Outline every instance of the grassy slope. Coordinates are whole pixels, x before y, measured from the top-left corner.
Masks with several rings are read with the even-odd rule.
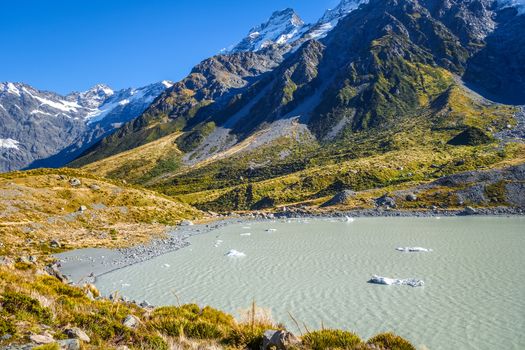
[[[184,166],[175,144],[178,134],[169,136],[126,153],[89,165],[84,169],[106,176],[120,178],[139,183],[202,209],[218,211],[246,210],[268,196],[278,205],[287,205],[300,203],[317,204],[344,188],[362,191],[367,199],[351,203],[347,209],[373,206],[369,193],[385,192],[392,186],[401,189],[463,171],[498,167],[505,161],[525,162],[523,145],[514,144],[503,146],[496,141],[476,146],[451,146],[446,143],[469,127],[476,127],[489,136],[515,123],[512,117],[516,110],[514,107],[491,103],[464,89],[456,83],[451,74],[442,69],[433,70],[427,67],[420,67],[422,81],[419,96],[420,107],[415,115],[400,117],[396,123],[388,127],[343,134],[340,139],[329,142],[318,142],[308,137],[282,137],[254,150],[245,150],[257,133],[220,155],[192,166]]]
[[[0,227],[2,231],[0,255],[46,254],[49,240],[57,239],[70,248],[101,246],[107,247],[128,245],[145,241],[165,233],[166,225],[174,225],[184,219],[196,219],[202,215],[198,210],[156,193],[136,187],[132,187],[120,182],[106,180],[81,171],[68,169],[52,170],[43,170],[0,174]],[[79,186],[72,186],[69,181],[74,178],[78,179],[83,183]],[[78,212],[81,206],[87,206],[86,212]]]

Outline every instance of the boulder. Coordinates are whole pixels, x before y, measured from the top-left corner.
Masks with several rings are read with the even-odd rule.
[[[195,224],[192,221],[188,220],[184,220],[179,224],[182,226],[192,226]]]
[[[83,342],[88,343],[90,342],[90,338],[84,331],[77,327],[67,329],[63,332],[71,339],[77,339]]]
[[[384,207],[395,208],[397,205],[395,199],[386,195],[376,199],[376,206],[380,207]]]
[[[78,211],[80,212],[84,212],[84,211],[88,210],[87,206],[83,205],[80,206]]]
[[[99,191],[101,188],[101,187],[95,184],[92,184],[90,187],[91,190],[95,191]]]
[[[254,210],[261,210],[274,208],[276,205],[276,203],[274,199],[269,197],[265,197],[263,198],[251,206],[251,209]]]
[[[71,186],[76,187],[77,187],[81,185],[81,181],[79,180],[80,179],[72,178],[69,182]]]
[[[140,319],[133,315],[129,315],[124,319],[123,324],[125,326],[132,329],[136,329],[140,324]]]
[[[300,340],[296,337],[290,332],[282,330],[268,330],[264,332],[262,349],[264,350],[271,349],[284,350],[300,343]]]
[[[68,339],[64,340],[61,340],[57,342],[61,350],[79,350],[81,349],[80,340],[78,339]]]
[[[347,189],[338,193],[328,201],[321,206],[326,207],[338,205],[339,205],[347,203],[350,199],[354,198],[356,194],[356,192]]]
[[[465,208],[463,212],[464,215],[476,215],[478,213],[477,210],[472,207],[469,206]]]

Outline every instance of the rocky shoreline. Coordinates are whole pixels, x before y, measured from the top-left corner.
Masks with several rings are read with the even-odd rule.
[[[316,218],[377,217],[443,217],[466,216],[520,216],[525,215],[524,209],[500,207],[496,208],[475,209],[469,208],[462,210],[447,210],[409,211],[386,209],[379,208],[348,211],[316,212],[305,210],[288,210],[276,213],[255,212],[247,215],[238,215],[234,214],[226,217],[216,217],[216,221],[203,224],[194,224],[187,222],[171,229],[166,238],[156,239],[147,244],[138,245],[133,247],[114,250],[96,248],[76,250],[56,255],[58,259],[57,267],[63,275],[67,277],[70,283],[79,285],[96,282],[96,278],[114,271],[147,261],[165,254],[190,246],[188,239],[193,236],[209,233],[219,228],[232,224],[239,224],[257,221]]]

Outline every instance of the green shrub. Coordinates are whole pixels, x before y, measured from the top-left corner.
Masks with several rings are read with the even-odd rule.
[[[201,308],[197,305],[191,304],[178,307],[165,307],[155,310],[151,319],[151,323],[154,328],[167,335],[175,337],[183,335],[190,338],[201,339],[221,339],[228,335],[234,326],[235,322],[232,316],[209,307]]]
[[[378,335],[377,335],[372,338],[368,340],[367,344],[378,346],[386,350],[416,350],[416,348],[406,340],[392,333],[383,333]]]
[[[223,343],[229,346],[236,348],[259,349],[261,348],[264,334],[265,330],[273,328],[271,326],[267,327],[260,326],[256,325],[253,328],[249,325],[239,325],[238,327],[234,328],[230,334],[223,340]]]
[[[352,349],[361,344],[361,339],[353,333],[339,330],[324,329],[326,330],[321,330],[307,333],[303,338],[303,343],[306,347],[314,350],[337,349]]]
[[[26,262],[16,262],[15,265],[14,265],[17,270],[26,271],[34,269],[34,265],[30,263]]]
[[[142,337],[142,340],[141,349],[148,350],[168,350],[168,345],[165,340],[161,337],[157,335],[146,335]]]
[[[50,343],[52,344],[47,344],[35,347],[33,350],[60,350],[60,346],[56,343]]]
[[[104,315],[104,311],[98,314],[79,314],[74,316],[74,323],[78,326],[92,333],[96,337],[106,341],[116,337],[124,341],[130,340],[134,333],[128,328],[123,325],[118,321],[110,316]]]
[[[12,322],[5,317],[4,316],[0,316],[0,337],[2,337],[7,334],[14,335],[16,331],[16,329]]]
[[[39,301],[20,293],[7,291],[2,294],[1,304],[4,310],[8,313],[20,317],[26,314],[37,319],[40,322],[51,325],[53,316],[49,309],[40,305]]]

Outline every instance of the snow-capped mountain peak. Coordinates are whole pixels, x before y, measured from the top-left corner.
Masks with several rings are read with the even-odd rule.
[[[307,27],[303,21],[293,9],[288,8],[281,11],[277,11],[272,14],[268,21],[257,26],[251,29],[246,37],[238,44],[229,50],[223,50],[223,53],[231,53],[249,51],[258,51],[273,44],[282,45],[294,41],[306,31]]]
[[[317,39],[322,38],[326,36],[328,32],[335,28],[340,20],[346,16],[351,12],[355,10],[362,4],[368,3],[368,0],[342,0],[339,5],[332,9],[328,9],[323,16],[311,29],[307,34],[309,39]]]
[[[251,29],[246,37],[238,44],[229,48],[221,51],[222,54],[230,54],[238,52],[245,52],[249,51],[256,52],[269,46],[275,44],[281,46],[289,43],[291,46],[290,50],[294,50],[307,40],[322,38],[337,25],[339,21],[362,4],[366,3],[370,0],[343,0],[333,9],[327,10],[321,18],[314,24],[305,24],[293,9],[289,8],[281,11],[274,12],[268,21]],[[501,0],[504,1],[525,1],[525,0]]]

